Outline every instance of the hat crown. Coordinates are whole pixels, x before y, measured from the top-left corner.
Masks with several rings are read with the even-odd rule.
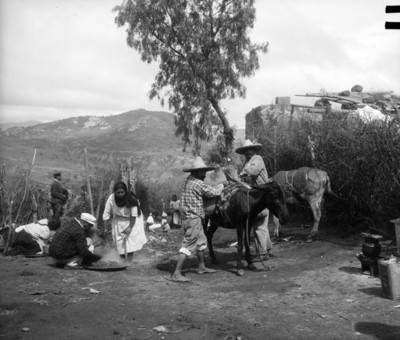
[[[207,166],[203,160],[200,156],[196,156],[193,160],[190,168],[183,169],[183,171],[187,172],[196,171],[208,171],[213,170],[216,168],[213,166]]]
[[[96,219],[92,214],[86,213],[82,213],[80,217],[81,219],[82,220],[94,225],[95,223],[96,225]]]
[[[200,168],[207,167],[207,166],[203,160],[200,156],[196,156],[192,163],[192,168]]]
[[[235,151],[237,153],[242,154],[247,150],[254,149],[252,150],[257,150],[261,149],[262,145],[259,143],[253,143],[250,139],[246,139],[241,147],[237,148]]]
[[[244,142],[242,147],[249,147],[254,146],[253,142],[249,139],[246,139],[245,142]]]

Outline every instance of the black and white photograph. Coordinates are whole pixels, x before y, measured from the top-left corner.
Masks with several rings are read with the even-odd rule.
[[[224,340],[315,339],[400,340],[400,1],[386,0],[0,0],[0,339]]]

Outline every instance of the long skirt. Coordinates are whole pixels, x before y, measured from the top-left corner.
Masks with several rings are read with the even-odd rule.
[[[116,244],[117,250],[120,255],[124,255],[125,253],[129,253],[140,250],[147,241],[144,229],[143,213],[141,215],[136,217],[136,220],[131,232],[125,241],[125,234],[121,233],[129,226],[129,218],[126,218],[118,216],[114,216],[112,223],[113,239]]]

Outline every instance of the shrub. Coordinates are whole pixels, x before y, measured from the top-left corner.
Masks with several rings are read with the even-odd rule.
[[[290,127],[287,121],[282,120],[274,126],[269,125],[265,128],[270,137],[276,129],[276,138],[272,140],[259,140],[264,146],[263,156],[269,172],[273,174],[277,170],[289,170],[304,166],[313,166],[327,171],[330,177],[332,188],[338,198],[334,200],[334,204],[328,207],[328,213],[343,222],[355,225],[365,223],[376,228],[393,218],[400,217],[400,130],[398,121],[387,122],[379,121],[364,122],[358,117],[345,114],[340,111],[334,111],[323,115],[323,119],[319,121],[313,120],[305,116],[293,121]]]

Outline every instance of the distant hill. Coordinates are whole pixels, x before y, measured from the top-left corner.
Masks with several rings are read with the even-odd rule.
[[[100,117],[92,116],[86,116],[76,117],[24,127],[13,127],[1,132],[0,139],[1,144],[0,153],[0,161],[16,173],[18,166],[26,170],[32,161],[34,149],[37,149],[35,165],[32,171],[32,178],[36,181],[49,184],[52,179],[51,172],[56,168],[63,171],[63,177],[72,178],[76,181],[82,180],[85,173],[83,147],[86,146],[91,169],[113,167],[122,159],[132,159],[135,167],[150,179],[165,180],[177,175],[182,176],[182,168],[187,165],[191,157],[190,147],[186,152],[182,151],[183,147],[180,137],[175,137],[175,127],[172,114],[160,111],[150,111],[139,109],[120,114]],[[206,143],[202,149],[204,154],[208,148]],[[236,135],[244,136],[243,128]]]
[[[41,123],[43,122],[39,121],[31,120],[33,121],[17,122],[12,122],[0,123],[1,129],[2,130],[4,131],[10,128],[15,127],[26,127],[36,125]]]

